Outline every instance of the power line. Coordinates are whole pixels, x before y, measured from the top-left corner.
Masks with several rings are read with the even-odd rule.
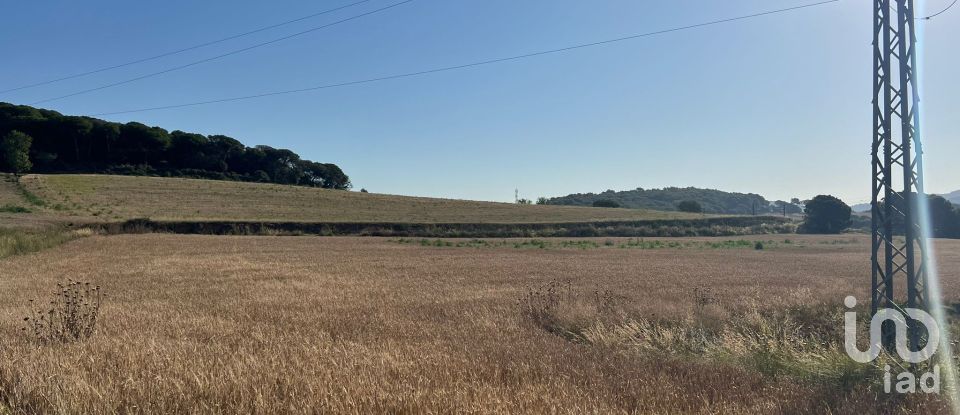
[[[353,3],[315,13],[309,15],[245,32],[219,39],[148,57],[114,65],[49,80],[3,90],[0,90],[0,94],[2,94],[54,83],[77,78],[121,68],[162,58],[209,46],[221,43],[242,37],[295,23],[348,8],[372,1],[373,0],[362,0]]]
[[[631,40],[726,23],[824,5],[838,2],[841,0],[827,0],[814,3],[718,20],[650,32],[612,39],[582,44],[543,51],[459,65],[443,67],[420,71],[325,85],[296,89],[263,93],[259,94],[171,105],[91,114],[95,116],[102,116],[179,108],[254,99],[272,96],[283,95],[363,84],[457,70],[535,57]]]
[[[929,20],[942,14],[946,12],[956,5],[960,0],[954,0],[953,2],[944,9],[939,12],[933,14],[925,17],[921,18],[921,20]]]
[[[283,41],[354,20],[378,13],[415,1],[416,0],[405,0],[375,10],[357,15],[330,23],[278,38],[208,58],[140,76],[121,81],[108,84],[56,97],[44,99],[30,103],[29,105],[34,105],[58,100],[118,86],[176,71],[191,67],[248,51]]]

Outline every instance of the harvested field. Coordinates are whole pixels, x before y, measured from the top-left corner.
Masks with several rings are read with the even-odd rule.
[[[837,385],[848,367],[836,359],[842,299],[847,295],[868,299],[869,240],[861,236],[797,237],[758,250],[748,244],[770,238],[746,237],[727,243],[725,238],[670,239],[689,245],[619,248],[630,243],[627,238],[559,239],[544,247],[513,246],[526,240],[492,240],[485,246],[414,243],[385,238],[259,237],[154,235],[89,236],[46,251],[0,260],[0,411],[83,413],[288,413],[330,412],[349,413],[867,413],[888,412],[937,413],[945,409],[936,398],[917,395],[891,401],[870,382]],[[61,346],[41,346],[20,331],[31,298],[41,299],[67,277],[101,285],[107,293],[97,334],[85,341]],[[781,370],[759,365],[747,327],[793,327],[800,331],[769,337],[771,350],[787,353],[773,363],[800,362]],[[953,302],[960,298],[960,241],[937,241],[945,293]],[[674,336],[670,349],[650,350],[654,331]],[[711,337],[701,344],[688,343],[691,329]],[[793,349],[793,335],[818,341]],[[552,309],[537,308],[544,297],[558,300]]]
[[[529,205],[386,195],[269,184],[172,178],[96,175],[29,175],[23,179],[25,187],[45,202],[48,207],[42,212],[76,222],[111,222],[136,218],[179,221],[219,221],[332,222],[454,223],[548,223],[702,218],[699,214],[642,210]],[[0,189],[0,195],[10,192]]]
[[[8,206],[10,205],[25,206],[25,202],[19,194],[15,184],[11,178],[7,178],[5,174],[0,179],[0,206]]]

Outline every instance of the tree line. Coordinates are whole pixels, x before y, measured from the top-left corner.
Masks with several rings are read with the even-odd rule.
[[[839,199],[828,195],[820,195],[805,203],[805,220],[798,229],[798,233],[824,234],[833,234],[840,233],[848,229],[854,229],[867,232],[872,232],[872,223],[869,217],[852,215],[850,207]],[[929,236],[935,238],[943,238],[960,239],[960,208],[941,196],[935,195],[926,195],[926,205],[930,223]],[[914,212],[920,211],[920,199],[916,193],[904,193],[891,202],[893,208],[898,211],[903,211],[906,203],[910,204]],[[902,216],[894,215],[891,223],[893,235],[905,235],[905,225]],[[881,212],[885,210],[885,200],[878,205]]]
[[[248,147],[234,138],[223,135],[203,135],[176,130],[171,132],[159,127],[153,127],[135,122],[122,124],[89,117],[66,116],[54,111],[0,102],[0,138],[16,140],[18,147],[25,139],[14,132],[30,137],[28,157],[34,173],[96,173],[185,177],[262,182],[349,190],[351,184],[348,176],[335,164],[315,162],[303,159],[293,151],[262,145]],[[12,172],[9,156],[0,161],[0,168]]]
[[[926,195],[926,203],[929,215],[931,237],[960,239],[960,209],[948,200],[938,195]],[[916,193],[903,193],[892,202],[894,210],[903,211],[905,203],[909,203],[914,212],[920,211],[920,207],[918,203],[920,199]],[[901,235],[905,233],[905,228],[902,217],[894,216],[893,229],[896,234]],[[880,203],[880,209],[884,210],[886,201]]]

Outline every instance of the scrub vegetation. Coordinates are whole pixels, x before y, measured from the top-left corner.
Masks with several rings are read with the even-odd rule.
[[[90,235],[92,231],[85,229],[68,230],[57,227],[52,227],[41,229],[8,229],[0,228],[0,258],[16,255],[20,255],[39,251],[57,246],[77,238]]]

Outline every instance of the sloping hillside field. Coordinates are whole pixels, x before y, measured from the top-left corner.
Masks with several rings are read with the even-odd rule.
[[[190,179],[99,175],[31,175],[24,178],[25,187],[45,202],[50,213],[70,218],[99,221],[112,221],[140,218],[159,220],[190,221],[353,222],[426,223],[537,223],[615,221],[701,218],[701,215],[644,210],[588,208],[555,206],[523,206],[512,204],[385,195],[269,184]]]
[[[74,227],[92,227],[108,233],[132,233],[148,231],[194,234],[293,235],[303,234],[379,236],[466,237],[703,236],[790,233],[796,226],[784,217],[705,215],[665,211],[500,203],[386,195],[271,184],[172,178],[96,175],[27,175],[17,184],[7,180],[0,189],[0,200],[7,204],[0,208],[0,227],[35,228],[58,224]]]

